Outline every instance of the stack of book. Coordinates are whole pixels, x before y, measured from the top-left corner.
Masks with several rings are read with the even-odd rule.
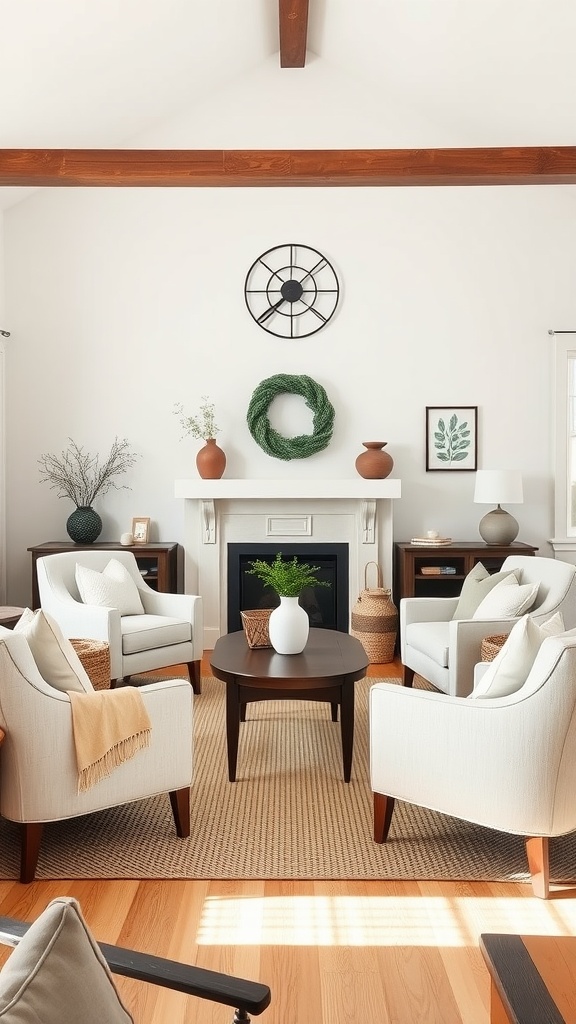
[[[420,568],[421,575],[447,575],[456,573],[456,568],[452,566],[424,566]]]
[[[444,537],[429,538],[427,537],[416,537],[411,539],[411,544],[416,545],[430,547],[435,547],[448,545],[452,543],[452,538]]]

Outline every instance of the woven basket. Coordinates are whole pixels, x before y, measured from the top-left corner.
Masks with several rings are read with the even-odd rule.
[[[70,640],[95,690],[108,689],[110,685],[110,662],[109,647],[107,643],[90,639],[79,639],[75,638]]]
[[[382,588],[382,573],[379,565],[374,562],[368,562],[365,567],[365,588],[361,593],[351,613],[351,635],[357,638],[362,643],[370,664],[393,662],[398,629],[398,612],[391,598],[391,590]],[[374,588],[367,588],[367,572],[370,565],[376,565],[378,586]]]
[[[497,656],[508,638],[508,634],[503,634],[499,635],[493,635],[484,638],[481,643],[481,661],[486,662],[492,661]]]
[[[268,626],[269,620],[272,608],[266,609],[243,610],[240,613],[248,645],[251,648],[257,648],[272,647],[269,637]]]

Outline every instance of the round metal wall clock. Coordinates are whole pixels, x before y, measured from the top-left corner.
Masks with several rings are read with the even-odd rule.
[[[339,283],[332,265],[318,250],[306,245],[288,243],[268,249],[250,266],[245,283],[245,299],[249,312],[257,324],[270,334],[285,338],[299,338],[311,335],[322,329],[335,313],[339,297]]]

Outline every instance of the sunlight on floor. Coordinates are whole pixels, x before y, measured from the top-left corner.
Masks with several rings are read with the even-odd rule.
[[[573,935],[576,928],[576,900],[557,901],[551,915],[551,903],[532,898],[474,898],[367,896],[359,897],[299,896],[295,897],[251,897],[237,898],[211,897],[205,901],[197,938],[198,945],[230,945],[403,946],[441,946],[448,947],[476,945],[480,932],[505,932],[535,934]]]

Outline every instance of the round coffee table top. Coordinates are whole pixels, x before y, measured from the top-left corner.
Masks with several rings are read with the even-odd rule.
[[[224,635],[217,640],[210,662],[214,674],[221,679],[234,678],[259,679],[264,678],[277,680],[343,678],[354,681],[364,677],[369,663],[366,653],[360,641],[346,633],[328,629],[311,628],[307,645],[302,653],[295,655],[279,655],[271,648],[249,648],[243,630]]]

